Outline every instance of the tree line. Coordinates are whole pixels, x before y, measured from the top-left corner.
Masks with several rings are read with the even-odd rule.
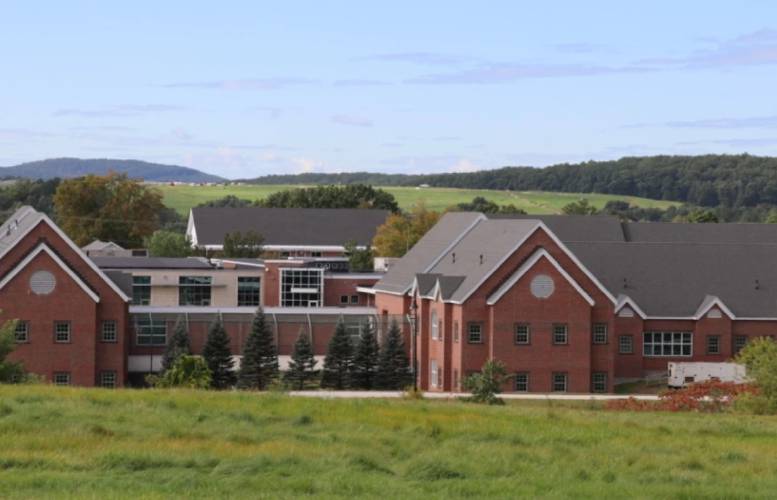
[[[210,326],[201,358],[192,356],[186,322],[178,321],[169,339],[163,356],[161,374],[149,376],[148,381],[156,387],[189,387],[194,388],[264,390],[278,386],[299,390],[318,387],[338,390],[347,389],[369,390],[373,389],[402,390],[411,382],[409,361],[406,355],[401,330],[396,322],[391,323],[384,342],[379,344],[375,330],[369,323],[362,323],[358,338],[355,342],[342,320],[338,322],[329,343],[323,366],[318,369],[309,333],[302,329],[295,343],[287,371],[280,373],[277,348],[272,329],[260,307],[255,314],[250,332],[243,346],[240,366],[236,370],[231,348],[231,340],[219,318]]]
[[[724,155],[627,157],[610,161],[591,161],[572,164],[566,163],[541,168],[513,166],[475,172],[419,175],[379,174],[364,172],[333,174],[302,174],[294,176],[267,176],[247,181],[262,184],[317,183],[357,184],[362,183],[390,186],[417,186],[423,184],[436,187],[507,190],[538,190],[547,191],[615,194],[684,202],[705,207],[753,207],[763,204],[777,204],[777,158],[743,155]]]

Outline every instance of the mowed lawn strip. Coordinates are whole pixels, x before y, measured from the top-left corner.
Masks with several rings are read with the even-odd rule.
[[[585,198],[598,208],[602,208],[609,200],[623,200],[644,208],[658,207],[664,209],[678,203],[636,197],[587,193],[563,193],[527,191],[519,192],[489,190],[442,188],[380,187],[394,195],[402,209],[408,209],[423,199],[429,209],[442,210],[462,202],[471,202],[474,197],[481,196],[501,205],[512,204],[532,214],[547,214],[560,213],[564,205]],[[158,185],[164,195],[164,203],[182,214],[187,214],[190,208],[199,204],[231,195],[252,201],[263,198],[277,191],[310,186],[284,185],[215,185],[211,186],[167,185]]]
[[[212,497],[293,498],[301,496],[411,498],[551,496],[556,497],[770,497],[777,491],[777,418],[725,414],[615,413],[588,404],[516,402],[503,407],[483,407],[460,402],[384,400],[331,400],[292,398],[277,394],[82,389],[41,386],[2,386],[0,394],[0,498],[61,497],[129,498]]]

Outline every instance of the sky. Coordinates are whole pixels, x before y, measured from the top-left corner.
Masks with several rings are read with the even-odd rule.
[[[0,166],[54,157],[125,158],[188,166],[229,178],[308,172],[371,171],[393,173],[463,172],[513,165],[537,166],[638,155],[728,153],[777,155],[777,1],[454,1],[219,1],[3,1],[0,10]]]

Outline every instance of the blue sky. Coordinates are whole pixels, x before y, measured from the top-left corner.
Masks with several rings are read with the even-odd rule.
[[[359,170],[414,173],[473,170],[511,165],[543,166],[559,162],[617,158],[628,155],[726,153],[777,154],[777,1],[454,2],[441,2],[257,2],[78,2],[3,2],[0,26],[0,166],[58,156],[129,158],[184,165],[232,178],[281,173],[352,171]]]

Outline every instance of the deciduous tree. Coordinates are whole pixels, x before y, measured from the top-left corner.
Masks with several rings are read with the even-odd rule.
[[[158,228],[159,214],[163,208],[161,191],[128,178],[124,175],[112,173],[106,176],[89,175],[79,178],[63,180],[58,187],[53,200],[58,223],[67,234],[79,245],[84,245],[96,239],[115,242],[126,247],[137,247]]]
[[[388,217],[384,224],[378,227],[373,242],[374,253],[378,256],[385,257],[401,257],[432,227],[436,224],[440,216],[438,212],[428,210],[423,202],[419,202],[410,214],[393,214]]]
[[[184,234],[176,232],[163,230],[157,230],[147,239],[146,244],[149,254],[154,257],[187,257],[192,255],[192,249],[191,242]]]

